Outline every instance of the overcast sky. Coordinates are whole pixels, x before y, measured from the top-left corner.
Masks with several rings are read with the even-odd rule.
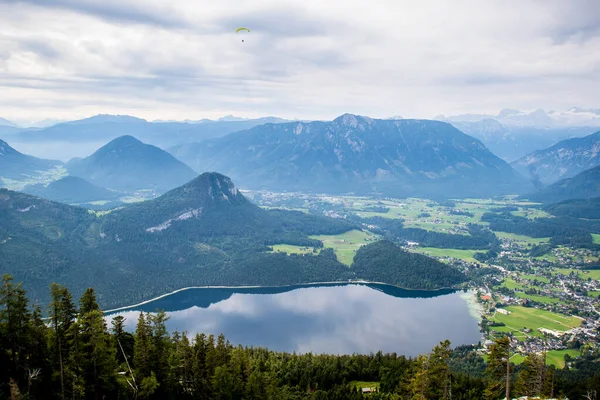
[[[20,121],[48,118],[71,119],[102,113],[129,114],[148,119],[189,119],[214,118],[229,114],[247,117],[273,115],[289,118],[330,119],[347,112],[377,117],[401,116],[430,118],[439,114],[476,113],[496,113],[503,108],[562,110],[574,106],[600,108],[600,0],[436,0],[343,0],[162,1],[156,0],[0,0],[0,117]],[[237,27],[248,27],[252,32],[234,33]]]

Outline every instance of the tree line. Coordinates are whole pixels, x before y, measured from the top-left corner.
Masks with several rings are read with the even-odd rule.
[[[168,317],[164,312],[140,313],[134,333],[127,331],[124,316],[116,315],[110,320],[110,329],[92,288],[87,289],[76,303],[66,286],[51,284],[47,319],[43,320],[40,304],[31,305],[21,284],[15,284],[11,276],[4,275],[0,289],[0,399],[272,399],[361,399],[365,397],[352,381],[372,382],[378,385],[378,392],[368,395],[372,399],[500,399],[508,391],[510,395],[555,396],[599,389],[600,375],[596,361],[581,365],[574,371],[558,371],[545,365],[541,355],[529,355],[521,367],[511,364],[508,338],[500,338],[492,345],[485,365],[473,346],[464,346],[453,351],[447,340],[434,347],[430,353],[412,357],[379,352],[367,355],[326,355],[286,353],[231,344],[223,335],[197,334],[192,337],[185,332],[168,332],[166,326]]]

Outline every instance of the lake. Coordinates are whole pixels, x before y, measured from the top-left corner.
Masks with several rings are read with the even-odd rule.
[[[134,331],[140,311],[150,312],[163,309],[169,314],[168,331],[187,331],[191,336],[197,333],[216,334],[223,333],[232,344],[266,347],[273,350],[286,351],[345,354],[384,351],[413,356],[429,351],[442,340],[449,339],[453,346],[476,343],[481,340],[477,315],[472,307],[472,294],[450,290],[434,291],[415,291],[377,284],[328,284],[279,288],[205,288],[184,290],[138,306],[112,313],[110,317],[119,314],[126,317],[127,330]]]

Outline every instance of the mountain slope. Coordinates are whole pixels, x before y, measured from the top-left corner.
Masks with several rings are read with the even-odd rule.
[[[124,208],[99,217],[83,209],[4,189],[0,190],[0,273],[12,273],[16,280],[24,282],[33,298],[47,302],[49,283],[56,282],[69,285],[77,297],[90,285],[98,288],[100,301],[107,306],[126,305],[189,285],[284,285],[329,280],[347,280],[351,276],[346,266],[342,265],[331,251],[324,250],[321,254],[307,257],[270,252],[269,244],[282,243],[317,246],[321,243],[308,237],[313,234],[337,234],[357,227],[345,221],[285,211],[274,213],[261,209],[244,198],[228,178],[216,173],[208,173],[156,199]]]
[[[460,282],[456,271],[443,270],[443,283],[434,274],[416,279],[419,272],[402,270],[401,262],[387,267],[386,271],[372,272],[378,267],[373,264],[358,266],[356,272],[340,263],[331,249],[324,249],[321,241],[310,239],[310,235],[335,234],[361,228],[347,221],[283,210],[264,210],[251,203],[238,191],[229,178],[217,173],[205,173],[190,182],[155,199],[133,205],[99,216],[81,208],[58,203],[21,193],[0,189],[0,273],[12,273],[17,281],[23,281],[33,299],[48,302],[48,286],[52,282],[68,285],[78,298],[88,286],[97,288],[99,300],[105,308],[136,303],[184,287],[206,285],[248,285],[279,286],[313,282],[336,281],[346,282],[350,279],[365,279],[373,273],[385,282],[406,284],[416,288],[447,286],[450,274]],[[289,255],[272,251],[272,245],[280,243],[320,248],[320,252],[308,255]],[[440,264],[422,256],[404,256],[396,246],[385,253],[395,260],[408,259],[420,263],[429,260],[434,268]]]
[[[111,191],[95,185],[81,178],[73,176],[68,176],[46,185],[40,184],[26,186],[22,192],[54,201],[70,204],[85,203],[96,201],[109,201],[116,200],[123,195],[120,193]]]
[[[555,182],[561,179],[572,177],[583,171],[600,164],[600,131],[581,138],[575,138],[562,141],[544,150],[537,151],[528,155],[513,163],[512,166],[523,175],[538,180],[543,183],[548,184]]]
[[[572,199],[584,199],[600,197],[600,165],[582,172],[571,178],[564,179],[545,188],[536,193],[526,196],[529,200],[546,203],[554,203]]]
[[[329,122],[268,124],[206,142],[177,146],[169,150],[197,170],[219,170],[245,183],[248,187],[256,189],[316,191],[334,193],[370,193],[375,192],[398,196],[472,196],[519,192],[522,182],[510,166],[487,150],[482,143],[446,123],[426,120],[378,120],[347,114]]]
[[[163,192],[180,185],[192,179],[196,176],[195,172],[166,152],[154,146],[145,144],[131,136],[123,136],[110,142],[88,157],[81,159],[71,160],[66,166],[70,174],[83,178],[99,186],[117,190],[130,191],[145,189],[152,189],[158,192]]]
[[[13,180],[24,180],[39,175],[43,172],[63,164],[60,161],[46,160],[23,154],[12,148],[5,142],[0,139],[0,187],[2,182],[2,178],[7,178]]]
[[[505,125],[494,119],[486,119],[479,121],[469,121],[451,122],[451,124],[461,131],[482,141],[487,148],[502,159],[511,162],[519,159],[535,151],[544,149],[553,145],[562,140],[585,136],[597,130],[597,127],[577,127],[549,128],[510,126]]]

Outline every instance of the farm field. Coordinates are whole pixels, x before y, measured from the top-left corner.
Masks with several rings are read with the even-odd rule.
[[[512,314],[508,315],[497,313],[490,320],[503,323],[507,326],[493,327],[493,329],[502,332],[513,332],[515,336],[520,339],[524,339],[527,335],[534,336],[542,336],[538,329],[543,328],[559,331],[566,331],[581,324],[581,319],[575,317],[567,316],[539,309],[519,306],[509,306],[504,308]],[[533,331],[527,334],[521,331],[525,328],[529,328]]]
[[[516,242],[520,242],[525,244],[538,245],[542,243],[548,243],[551,238],[534,238],[527,236],[510,233],[505,232],[501,232],[495,231],[496,236],[501,239],[508,239],[512,240]]]
[[[278,244],[271,247],[273,248],[272,252],[279,252],[289,254],[310,254],[314,253],[314,248],[306,246],[299,246],[284,244]]]
[[[476,262],[473,256],[478,250],[469,250],[447,249],[427,247],[416,247],[409,250],[410,251],[427,255],[440,258],[445,257],[451,257],[469,262]]]
[[[563,350],[551,350],[546,352],[546,365],[553,365],[560,369],[564,368],[565,364],[564,357],[567,354],[574,358],[580,355],[579,351],[571,349],[567,349]],[[517,365],[523,363],[526,357],[520,354],[516,353],[510,357],[511,362]]]
[[[339,235],[326,235],[310,236],[310,238],[322,241],[323,242],[324,247],[333,249],[339,261],[348,266],[352,264],[353,259],[356,252],[360,247],[371,242],[378,240],[378,236],[368,232],[356,230],[352,230]]]

